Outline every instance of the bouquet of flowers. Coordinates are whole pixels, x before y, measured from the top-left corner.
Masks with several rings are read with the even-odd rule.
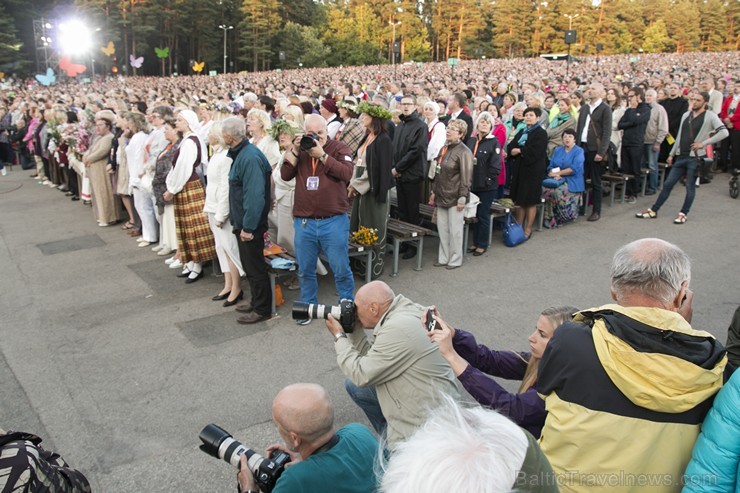
[[[371,246],[377,243],[378,239],[378,230],[373,228],[369,228],[362,225],[357,231],[352,233],[351,240],[356,243],[363,246]]]

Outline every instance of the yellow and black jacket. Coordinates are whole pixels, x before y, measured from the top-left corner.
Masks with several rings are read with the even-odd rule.
[[[723,382],[727,359],[724,348],[710,333],[695,330],[677,313],[656,308],[606,305],[578,313],[574,320],[557,329],[540,362],[537,390],[545,399],[548,413],[540,440],[541,448],[551,463],[562,492],[680,492],[682,477],[702,422]]]

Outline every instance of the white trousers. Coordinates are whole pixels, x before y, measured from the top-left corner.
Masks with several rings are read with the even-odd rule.
[[[174,204],[164,205],[164,210],[163,214],[157,216],[160,224],[160,244],[165,246],[171,250],[177,250],[178,246],[176,231],[174,208]]]
[[[157,211],[155,199],[152,194],[138,187],[134,187],[133,192],[135,208],[141,220],[142,228],[142,239],[152,243],[157,242],[159,230],[156,211]]]
[[[462,264],[463,260],[463,242],[464,220],[464,211],[458,211],[456,207],[437,207],[437,227],[440,241],[439,245],[438,262],[444,264],[452,266],[458,266]]]

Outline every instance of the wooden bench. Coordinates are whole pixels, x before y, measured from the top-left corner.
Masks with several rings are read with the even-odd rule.
[[[271,288],[273,294],[272,299],[271,312],[273,316],[277,315],[277,308],[275,304],[275,288],[278,282],[284,278],[295,276],[298,272],[298,266],[295,257],[286,252],[282,253],[264,256],[264,259],[267,265],[268,274]],[[348,257],[357,257],[366,256],[367,265],[370,265],[372,257],[372,250],[358,244],[350,242],[348,248]],[[272,260],[276,258],[281,258],[292,261],[296,263],[295,269],[291,270],[285,269],[276,269],[272,267]],[[371,281],[371,269],[367,268],[365,279],[366,283]],[[328,263],[328,259],[322,254],[320,258]]]
[[[264,259],[267,265],[268,274],[270,281],[270,286],[272,295],[271,298],[271,310],[272,316],[277,316],[277,310],[275,302],[275,289],[277,284],[281,279],[297,275],[297,263],[295,258],[288,253],[277,254],[264,256]],[[271,263],[274,258],[281,258],[295,262],[296,262],[296,266],[294,270],[282,269],[276,269],[272,267]]]
[[[372,257],[372,249],[356,243],[350,242],[348,246],[348,258],[359,257],[366,257],[366,265],[369,266],[371,265]],[[372,270],[368,267],[365,273],[365,282],[367,283],[371,282],[372,278]],[[329,259],[322,253],[319,257],[326,262],[329,263]]]
[[[513,213],[520,207],[518,206],[508,207],[495,201],[491,203],[490,212],[490,216],[491,226],[489,232],[489,244],[493,243],[492,242],[494,220],[505,218],[507,213]],[[536,206],[537,214],[535,221],[537,231],[542,231],[544,220],[544,199],[541,199],[541,203]]]
[[[391,218],[388,222],[388,232],[393,236],[393,243],[390,245],[393,250],[393,267],[391,277],[396,277],[398,273],[400,246],[402,243],[415,242],[417,247],[416,266],[414,270],[421,271],[424,236],[433,235],[432,230],[404,222],[397,219]]]

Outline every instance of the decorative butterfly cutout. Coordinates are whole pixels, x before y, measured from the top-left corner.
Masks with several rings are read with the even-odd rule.
[[[194,61],[192,68],[194,71],[200,73],[204,68],[205,62],[201,62],[199,63],[196,61]]]
[[[48,86],[52,84],[56,81],[56,76],[51,68],[47,68],[46,74],[39,74],[35,75],[36,80],[44,86]]]
[[[141,56],[137,58],[132,54],[131,56],[130,54],[130,63],[133,68],[141,68],[142,64],[143,64],[144,58],[145,57]]]
[[[109,57],[113,55],[115,52],[115,47],[113,41],[109,41],[109,42],[106,47],[102,47],[101,50],[105,55]]]
[[[161,59],[166,58],[169,56],[169,47],[159,48],[155,47],[154,50],[156,54],[157,57]]]
[[[70,58],[67,56],[65,56],[60,59],[59,63],[59,67],[66,72],[69,77],[74,77],[86,71],[87,69],[86,65],[72,63]]]
[[[4,79],[5,75],[5,73],[1,71],[0,72],[0,80],[3,79]]]

